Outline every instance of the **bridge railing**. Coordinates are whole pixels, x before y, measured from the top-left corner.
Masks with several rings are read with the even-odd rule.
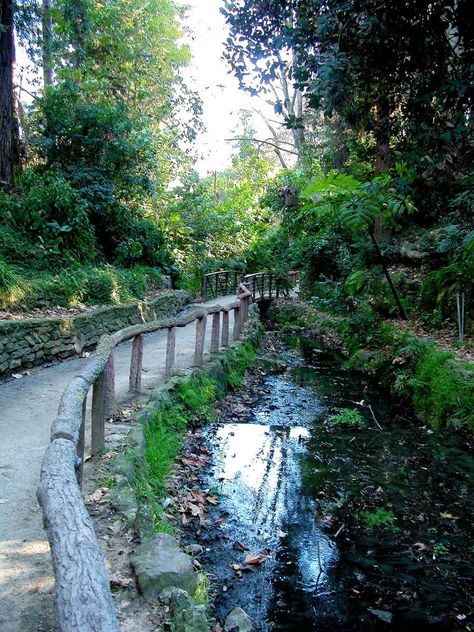
[[[119,628],[102,553],[94,531],[92,520],[86,509],[81,491],[82,471],[85,451],[86,403],[88,393],[92,389],[91,436],[91,453],[96,454],[105,447],[105,421],[113,413],[115,386],[114,349],[122,342],[132,339],[129,384],[130,392],[140,392],[141,385],[144,334],[167,329],[167,341],[165,363],[165,375],[172,375],[175,365],[176,330],[196,321],[195,338],[194,365],[200,367],[203,363],[207,317],[212,316],[210,352],[212,354],[229,345],[229,313],[234,312],[233,339],[237,340],[248,317],[248,310],[251,299],[249,291],[240,284],[236,301],[228,305],[196,308],[180,316],[126,328],[101,338],[96,351],[86,366],[69,384],[62,395],[57,416],[52,425],[50,443],[45,453],[37,495],[43,511],[43,518],[51,548],[55,582],[55,608],[57,629],[61,632],[117,632]]]
[[[206,274],[203,280],[202,291],[203,301],[220,296],[225,296],[235,294],[237,294],[240,282],[243,275],[241,271],[229,270],[224,270]]]
[[[251,295],[253,301],[257,301],[265,299],[279,298],[280,296],[285,295],[299,283],[299,271],[289,271],[287,278],[283,278],[279,275],[273,272],[267,272],[245,275],[242,282],[248,289]]]

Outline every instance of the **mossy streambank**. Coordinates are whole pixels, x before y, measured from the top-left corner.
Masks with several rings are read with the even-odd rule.
[[[416,418],[434,428],[444,427],[474,431],[474,365],[458,360],[453,353],[440,350],[433,341],[405,332],[398,331],[394,325],[369,322],[362,311],[348,318],[321,313],[309,304],[299,301],[281,301],[273,304],[267,315],[268,319],[285,333],[304,333],[318,337],[325,345],[343,350],[348,367],[375,377],[396,396],[412,405]]]

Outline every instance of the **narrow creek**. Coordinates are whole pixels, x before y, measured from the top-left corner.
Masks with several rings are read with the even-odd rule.
[[[435,432],[419,426],[380,388],[345,369],[339,357],[322,349],[316,342],[303,338],[286,339],[282,356],[288,370],[252,380],[224,408],[220,420],[203,431],[203,440],[212,450],[213,464],[204,483],[220,500],[210,513],[212,527],[197,534],[207,551],[202,565],[214,583],[216,616],[221,620],[236,605],[243,607],[261,631],[425,629],[430,630],[469,630],[469,584],[472,580],[472,546],[469,542],[469,530],[472,523],[472,462],[465,439],[451,432]],[[327,427],[328,413],[341,408],[359,409],[368,424],[364,429]],[[244,395],[252,397],[252,406],[238,403]],[[371,516],[379,519],[383,524],[370,524]],[[367,404],[376,415],[377,425]]]

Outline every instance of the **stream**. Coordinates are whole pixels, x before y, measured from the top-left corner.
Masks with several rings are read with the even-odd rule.
[[[288,369],[278,374],[255,375],[224,405],[218,422],[203,430],[203,441],[212,449],[212,464],[204,484],[220,501],[210,512],[212,527],[197,534],[206,550],[202,568],[212,577],[217,618],[222,620],[234,606],[242,606],[260,631],[353,630],[471,630],[469,588],[472,581],[472,543],[469,539],[472,522],[472,461],[466,440],[454,433],[421,427],[382,388],[345,369],[339,357],[306,338],[274,340]],[[368,424],[364,429],[329,426],[326,421],[329,414],[341,408],[359,409]],[[238,405],[243,395],[252,399],[252,405]]]

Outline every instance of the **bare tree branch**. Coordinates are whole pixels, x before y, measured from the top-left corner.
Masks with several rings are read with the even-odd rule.
[[[298,156],[298,152],[283,148],[276,145],[268,140],[264,140],[247,137],[236,137],[234,138],[229,138],[223,139],[227,142],[238,141],[245,141],[268,145],[278,149],[281,151],[292,154]]]

